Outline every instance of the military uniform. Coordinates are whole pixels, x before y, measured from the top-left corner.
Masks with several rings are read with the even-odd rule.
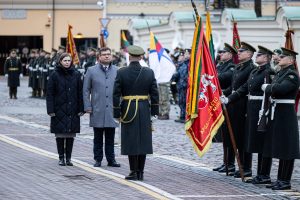
[[[222,90],[230,89],[231,86],[233,73],[236,66],[235,65],[232,59],[230,59],[224,62],[220,62],[217,66],[218,79]],[[213,169],[213,171],[217,171],[222,173],[227,171],[226,170],[226,164],[228,172],[234,172],[235,170],[235,165],[234,167],[235,159],[235,155],[232,147],[231,142],[225,142],[227,143],[223,143],[223,164],[219,167]],[[216,136],[214,137],[214,141],[221,141],[223,137],[224,139],[228,141],[230,141],[230,137],[226,122],[224,121]],[[233,47],[226,43],[224,43],[224,49],[219,51],[219,53],[224,53],[229,52],[233,55],[234,55],[238,52]]]
[[[263,96],[263,92],[261,89],[262,84],[266,81],[271,79],[271,77],[274,73],[269,62],[254,69],[251,73],[246,84],[241,87],[234,93],[228,97],[229,102],[234,102],[243,97],[248,96],[247,109],[246,126],[244,140],[244,150],[248,153],[258,153],[258,160],[257,175],[251,183],[258,184],[264,184],[270,182],[270,172],[272,161],[271,159],[265,158],[262,157],[264,142],[265,134],[258,131],[258,122],[260,117],[259,115],[262,105],[263,98],[268,99]],[[258,46],[259,50],[257,56],[266,55],[272,57],[273,52],[262,46]],[[252,156],[249,156],[249,161],[248,170],[250,170],[252,165],[250,164]]]
[[[88,55],[87,60],[84,66],[85,68],[85,72],[87,71],[87,67],[88,68],[95,65],[96,63],[96,59],[97,61],[96,55]],[[94,48],[90,48],[90,51],[96,52],[96,49]]]
[[[270,186],[274,190],[282,190],[291,188],[290,182],[294,165],[294,159],[300,159],[299,140],[299,130],[297,117],[295,109],[295,101],[299,87],[299,76],[295,69],[295,66],[289,65],[279,71],[275,76],[271,84],[265,87],[265,93],[271,95],[271,104],[269,110],[269,125],[265,140],[263,151],[263,156],[280,159],[277,180],[274,184]],[[289,56],[296,57],[297,53],[289,49],[282,48],[282,52],[281,56]],[[279,62],[280,63],[284,57],[282,57]]]
[[[121,118],[121,155],[129,155],[129,161],[131,172],[126,179],[135,180],[143,180],[143,173],[146,156],[146,154],[153,154],[152,141],[152,130],[150,117],[159,114],[159,98],[156,80],[153,70],[146,67],[142,67],[138,61],[132,61],[128,67],[121,68],[118,70],[114,85],[113,99],[114,113],[114,118]],[[133,45],[128,47],[129,54],[135,57],[141,56],[144,52],[142,48]],[[119,101],[122,97],[122,102]]]
[[[246,123],[247,103],[248,100],[246,96],[241,97],[236,101],[231,103],[227,106],[230,119],[237,147],[239,151],[240,158],[243,166],[245,176],[252,176],[251,167],[252,159],[251,155],[246,153],[244,147],[244,139],[246,127]],[[235,95],[240,87],[241,87],[246,83],[251,72],[256,66],[253,63],[252,59],[238,64],[236,68],[233,73],[232,82],[231,87],[224,90],[224,95],[227,96],[231,93]],[[257,50],[247,43],[242,43],[241,49],[242,48],[253,52]],[[227,145],[231,145],[230,137],[225,137],[223,142]],[[235,172],[235,177],[240,177],[239,171]]]
[[[7,76],[8,75],[7,83],[9,88],[9,95],[12,100],[12,98],[16,99],[17,97],[17,87],[20,86],[20,80],[19,78],[22,73],[22,65],[19,57],[8,57],[5,62],[4,67],[4,72]]]

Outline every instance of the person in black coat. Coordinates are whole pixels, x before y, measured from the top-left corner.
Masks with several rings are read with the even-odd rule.
[[[152,135],[151,116],[159,115],[159,97],[156,79],[153,70],[147,67],[142,67],[139,62],[144,54],[144,50],[140,47],[132,45],[128,47],[130,64],[128,67],[120,68],[117,73],[114,85],[113,96],[113,100],[114,118],[121,121],[121,155],[128,155],[130,168],[130,174],[124,178],[130,180],[143,180],[144,169],[146,157],[146,154],[153,154],[152,141]]]
[[[47,112],[49,116],[51,116],[50,132],[55,133],[57,146],[57,150],[59,155],[59,165],[63,166],[65,165],[72,166],[71,157],[73,147],[74,137],[77,135],[75,134],[80,132],[80,118],[83,114],[83,106],[82,83],[81,76],[79,72],[72,66],[72,59],[70,54],[66,53],[62,53],[59,59],[59,62],[54,72],[50,75],[48,84],[46,101],[47,107]]]
[[[239,153],[245,177],[252,177],[252,173],[251,168],[252,159],[251,154],[245,152],[244,145],[244,141],[246,121],[247,105],[247,100],[248,100],[246,96],[240,97],[237,101],[233,102],[227,106],[228,108],[228,112],[230,119],[236,143]],[[256,67],[253,63],[252,59],[254,52],[257,50],[249,44],[245,42],[241,42],[241,47],[238,51],[238,55],[239,63],[235,69],[233,73],[232,82],[230,87],[223,91],[223,94],[226,96],[237,93],[240,87],[247,83],[248,78],[252,70]],[[239,171],[236,171],[234,175],[235,178],[240,178],[241,176]],[[222,97],[221,99],[223,103],[227,104],[228,102],[222,100]],[[231,142],[230,140],[226,142]]]
[[[268,186],[274,190],[284,190],[292,188],[290,183],[294,165],[294,160],[300,158],[299,139],[299,130],[297,117],[295,107],[295,100],[298,93],[299,85],[299,77],[298,73],[295,69],[295,62],[297,53],[291,50],[285,48],[281,48],[282,50],[278,65],[281,69],[276,74],[271,84],[263,84],[261,89],[271,96],[270,101],[271,104],[269,109],[268,128],[267,132],[265,136],[265,141],[263,149],[263,156],[266,157],[279,159],[279,166],[278,170],[277,181]]]
[[[12,49],[10,52],[10,56],[8,57],[7,58],[4,64],[4,73],[6,78],[7,76],[7,82],[9,89],[9,95],[10,99],[15,98],[13,99],[17,99],[17,87],[21,86],[20,85],[20,80],[19,78],[23,76],[22,71],[22,65],[21,61],[19,57],[18,58],[16,53],[17,53],[15,49]]]
[[[218,65],[217,66],[218,79],[219,79],[221,90],[225,90],[231,86],[233,72],[236,66],[233,62],[233,56],[237,54],[237,50],[233,47],[226,43],[224,43],[224,48],[218,52],[219,54],[220,60]],[[224,122],[219,130],[217,135],[213,138],[216,140],[221,142],[221,138],[228,141],[223,143],[223,164],[220,166],[213,169],[213,171],[217,171],[221,173],[225,173],[227,169],[230,173],[235,171],[235,156],[232,145],[230,141],[230,138],[227,126],[228,125]],[[227,164],[227,168],[226,167]]]
[[[247,111],[246,124],[246,128],[244,138],[244,150],[251,155],[254,153],[258,153],[258,159],[257,176],[253,179],[248,179],[247,182],[251,182],[254,184],[266,184],[271,182],[270,175],[270,171],[272,163],[271,159],[262,157],[264,142],[264,138],[265,134],[258,131],[258,123],[260,116],[260,111],[262,106],[263,98],[264,100],[263,92],[261,89],[262,84],[266,83],[266,81],[270,82],[271,76],[275,74],[272,69],[270,64],[273,52],[270,50],[262,46],[258,46],[258,52],[256,56],[256,62],[259,66],[253,70],[250,75],[247,82],[242,86],[234,93],[228,96],[228,104],[235,102],[248,94]],[[249,169],[251,170],[252,165],[250,164],[252,156],[249,156]],[[261,164],[264,163],[264,166]]]

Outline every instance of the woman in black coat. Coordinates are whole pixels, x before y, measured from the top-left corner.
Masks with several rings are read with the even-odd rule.
[[[65,165],[72,166],[71,156],[75,134],[80,132],[80,118],[83,114],[83,106],[82,85],[81,74],[73,67],[72,63],[72,59],[71,55],[67,53],[63,53],[59,59],[59,63],[56,68],[54,72],[50,75],[48,85],[48,89],[46,101],[47,105],[47,112],[51,119],[50,132],[55,134],[57,146],[59,157],[59,165],[63,166]]]

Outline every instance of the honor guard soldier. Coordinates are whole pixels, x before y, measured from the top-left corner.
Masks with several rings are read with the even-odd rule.
[[[78,70],[82,75],[82,80],[85,73],[85,66],[87,61],[86,58],[86,52],[82,50],[81,50],[79,54],[80,65],[78,69]]]
[[[58,58],[57,50],[53,48],[52,48],[50,56],[49,64],[48,75],[48,80],[49,78],[49,77],[54,70],[57,64],[57,58],[58,60],[57,56]]]
[[[46,58],[46,52],[45,50],[41,50],[40,52],[39,63],[38,61],[39,65],[38,71],[39,87],[40,88],[39,95],[40,97],[44,96],[45,90],[46,90],[44,83],[45,80],[43,79],[45,78],[48,71],[47,66],[47,62],[48,62]]]
[[[281,48],[282,52],[278,65],[281,69],[276,74],[271,84],[263,84],[261,89],[271,96],[268,119],[269,122],[264,145],[263,154],[264,157],[275,158],[279,159],[279,164],[277,181],[268,186],[266,186],[275,190],[284,190],[292,188],[290,183],[294,165],[294,160],[300,158],[299,141],[299,130],[297,117],[295,107],[295,100],[298,93],[299,85],[299,75],[295,68],[295,64],[297,52],[285,48]]]
[[[221,50],[219,50],[219,56],[220,58],[219,63],[217,66],[218,79],[219,79],[221,90],[225,90],[231,86],[233,72],[236,66],[233,62],[233,56],[237,54],[237,50],[228,44],[224,42],[224,48]],[[235,172],[235,156],[233,148],[231,143],[227,126],[224,122],[220,129],[219,130],[219,134],[222,134],[223,142],[223,164],[220,166],[213,169],[213,171],[217,171],[221,173],[225,173],[226,171],[226,164],[228,172]]]
[[[244,143],[244,139],[246,127],[246,123],[247,103],[248,99],[245,95],[244,97],[240,97],[237,101],[233,102],[228,105],[228,112],[230,119],[237,147],[241,161],[244,173],[244,177],[252,177],[251,165],[252,163],[252,154],[245,152]],[[241,42],[241,46],[238,50],[238,57],[239,63],[236,67],[233,73],[232,82],[230,87],[223,91],[224,95],[228,96],[230,93],[234,95],[238,95],[237,91],[246,83],[251,72],[256,66],[253,63],[252,59],[254,52],[257,50],[249,44],[245,42]],[[240,178],[241,176],[239,171],[235,171],[234,176],[236,178]],[[222,102],[226,104],[228,103],[228,99],[223,96],[221,99]]]
[[[17,57],[17,51],[16,49],[12,49],[10,52],[10,56],[8,57],[7,58],[4,65],[4,73],[6,78],[7,76],[7,81],[9,89],[9,95],[10,99],[15,98],[13,99],[17,99],[17,87],[21,86],[20,85],[20,77],[22,77],[23,76],[22,71],[22,65],[21,61],[19,57]]]
[[[88,68],[95,65],[96,63],[96,53],[97,49],[91,47],[90,49],[89,47],[87,54],[88,54],[87,59],[87,61],[84,67],[85,67],[85,71],[87,71],[87,67]]]
[[[35,52],[35,57],[34,61],[32,65],[32,86],[33,92],[32,97],[36,97],[40,95],[39,90],[39,77],[38,73],[39,67],[39,50],[37,49],[35,50],[36,54]]]
[[[27,67],[28,71],[28,87],[31,87],[32,89],[33,74],[33,70],[32,72],[34,61],[35,63],[35,50],[32,49],[30,52],[30,55],[28,65]],[[32,93],[33,95],[33,90]]]
[[[142,58],[144,54],[144,50],[140,47],[133,45],[128,47],[130,65],[127,67],[123,67],[118,70],[114,85],[113,99],[114,113],[114,118],[120,119],[121,123],[121,155],[128,155],[130,168],[130,174],[124,178],[130,180],[143,180],[145,162],[146,158],[146,154],[153,154],[152,141],[152,137],[151,116],[155,116],[159,114],[159,97],[156,79],[153,70],[147,67],[142,67],[139,62]],[[121,98],[123,102],[119,102]]]
[[[265,184],[271,182],[270,177],[270,171],[272,163],[271,159],[262,157],[266,127],[262,130],[258,128],[258,122],[261,122],[264,109],[264,102],[268,100],[268,96],[264,96],[261,88],[262,84],[266,83],[270,83],[271,78],[274,74],[270,63],[272,58],[273,52],[270,50],[262,46],[258,46],[258,52],[256,56],[256,63],[259,65],[251,73],[246,84],[245,84],[232,94],[228,96],[228,104],[235,102],[241,98],[248,96],[246,126],[244,140],[244,148],[245,152],[249,153],[249,159],[245,164],[247,168],[244,169],[251,171],[252,161],[252,153],[258,153],[258,157],[257,176],[253,180],[249,179],[245,181],[251,183],[256,184]]]

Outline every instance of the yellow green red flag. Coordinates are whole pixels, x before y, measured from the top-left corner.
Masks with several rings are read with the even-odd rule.
[[[67,49],[67,53],[70,53],[72,57],[73,63],[74,65],[79,64],[79,59],[78,54],[76,48],[76,47],[73,36],[71,31],[72,27],[71,25],[68,25],[68,32],[67,39],[67,43],[66,47],[67,45],[66,51]]]
[[[195,28],[190,61],[187,93],[186,110],[186,120],[185,127],[186,133],[190,139],[197,154],[201,157],[207,152],[211,145],[212,139],[224,120],[220,99],[221,91],[215,66],[212,60],[209,47],[205,37],[202,24],[201,19],[198,19]]]

